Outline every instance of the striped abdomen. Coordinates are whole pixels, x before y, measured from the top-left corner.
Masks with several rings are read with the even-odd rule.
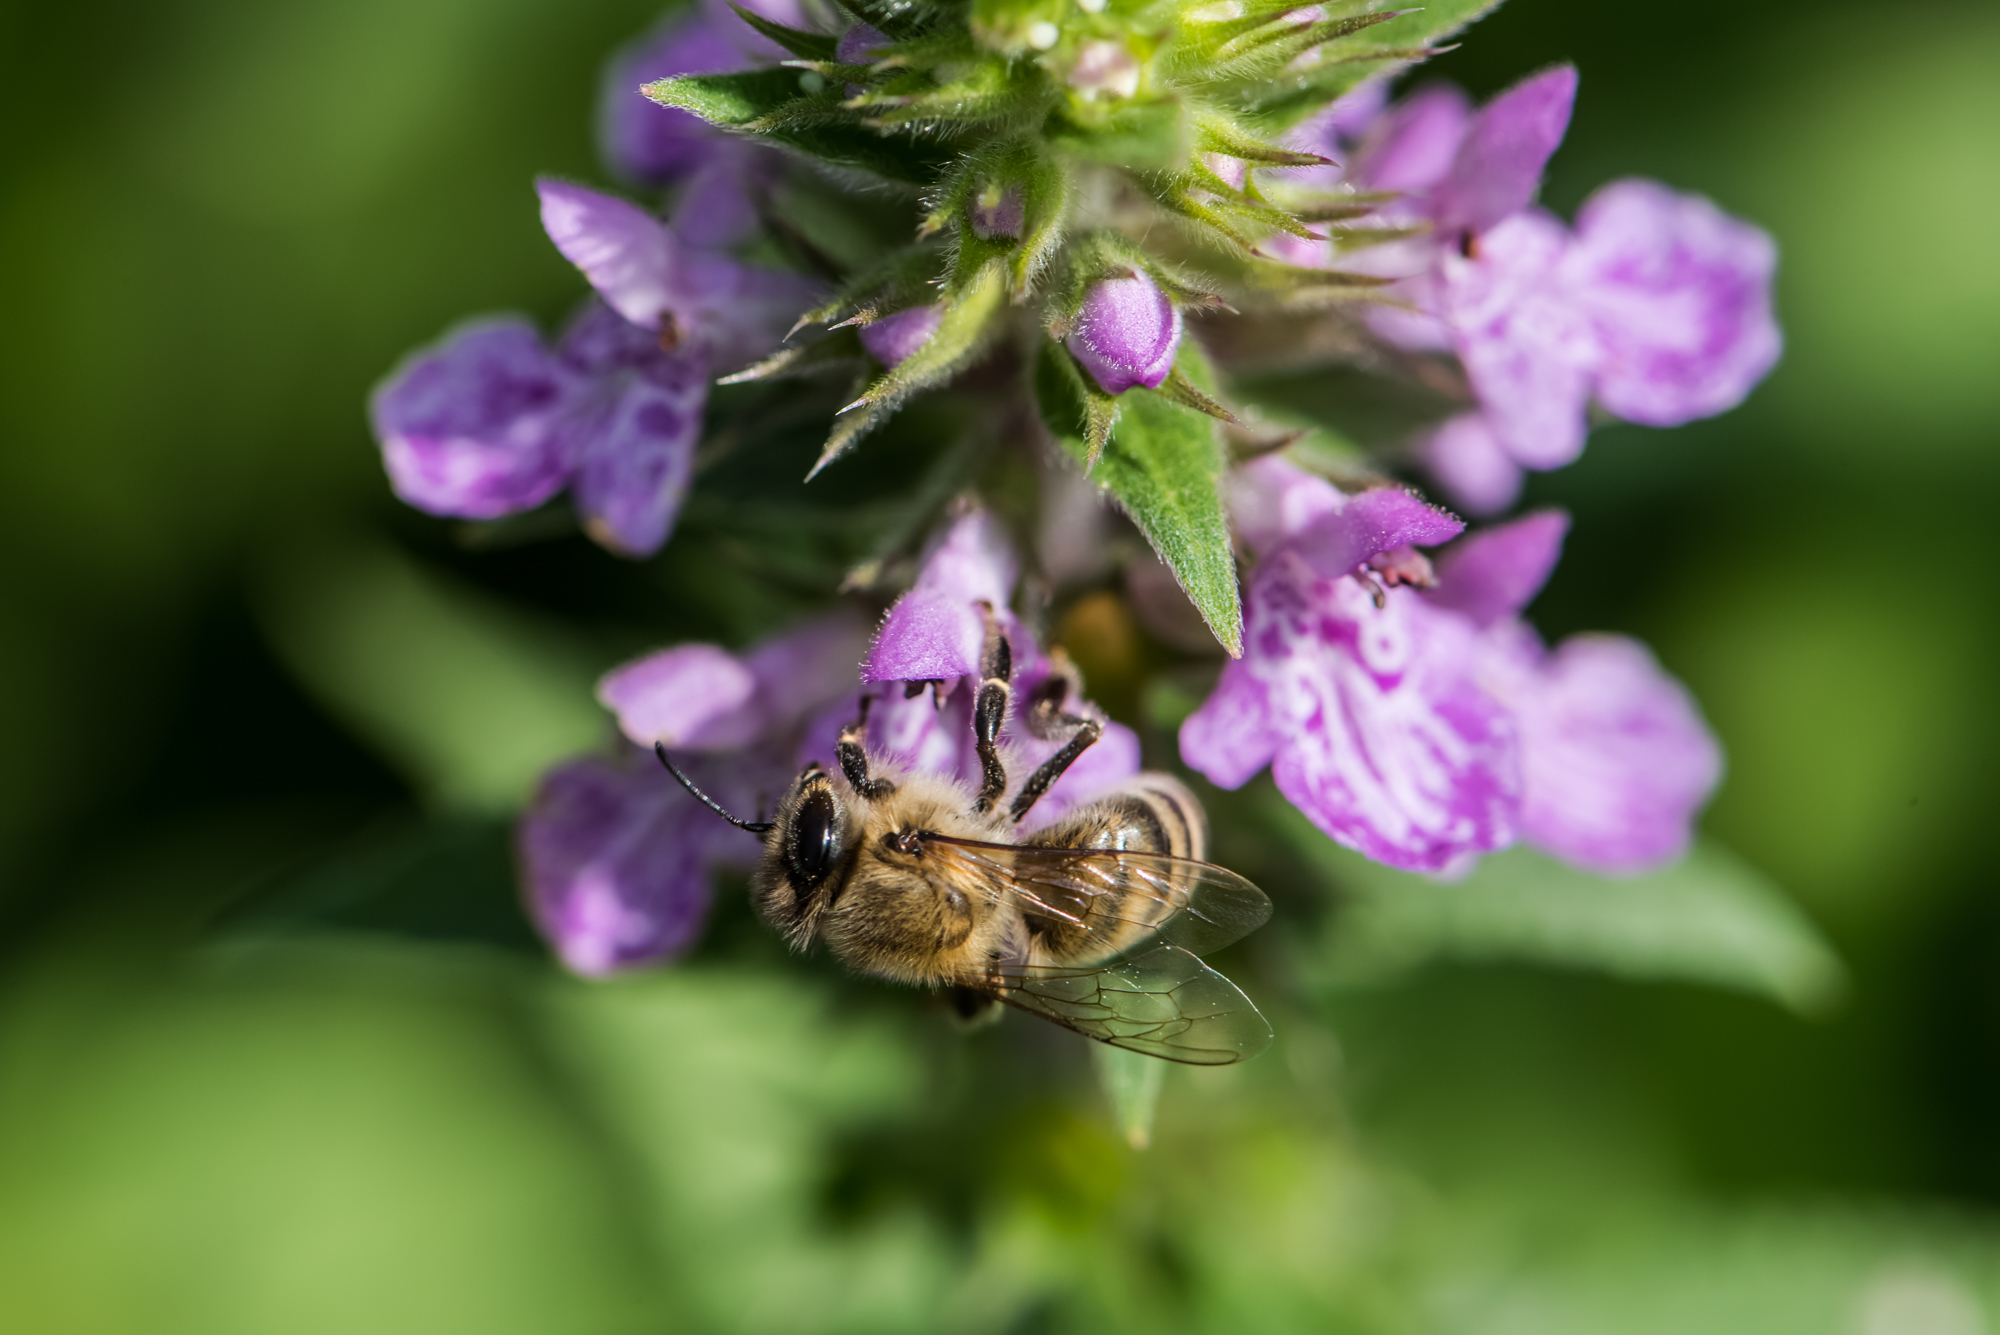
[[[1207,826],[1203,811],[1191,792],[1170,774],[1143,773],[1024,841],[1026,847],[1088,849],[1130,853],[1134,856],[1070,859],[1068,876],[1024,884],[1024,912],[1034,939],[1034,953],[1042,963],[1083,966],[1112,957],[1145,939],[1185,904],[1196,882],[1163,859],[1199,862],[1206,857]]]

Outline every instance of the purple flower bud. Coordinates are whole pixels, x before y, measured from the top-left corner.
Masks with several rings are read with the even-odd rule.
[[[989,240],[1000,238],[1018,239],[1023,233],[1025,218],[1023,193],[1019,185],[1010,185],[997,189],[989,185],[973,196],[969,206],[969,220],[975,236]]]
[[[865,349],[886,367],[894,367],[909,357],[937,331],[942,315],[942,308],[936,304],[904,309],[860,328],[859,337]]]
[[[465,324],[447,335],[440,343],[412,354],[373,392],[370,417],[395,493],[405,502],[430,513],[470,518],[491,518],[540,505],[564,485],[569,463],[560,421],[573,396],[575,382],[526,320],[504,317]]]
[[[1131,98],[1138,92],[1141,72],[1139,63],[1128,48],[1118,42],[1098,40],[1083,43],[1068,79],[1069,86],[1086,100]]]
[[[1183,331],[1182,313],[1148,275],[1135,271],[1126,277],[1102,280],[1089,289],[1066,345],[1106,393],[1118,394],[1137,385],[1156,389],[1170,375]]]

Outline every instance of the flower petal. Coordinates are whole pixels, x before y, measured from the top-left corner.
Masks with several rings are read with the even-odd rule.
[[[789,728],[828,702],[852,694],[859,678],[858,664],[868,645],[868,627],[857,615],[845,610],[804,622],[762,642],[745,656],[744,663],[757,681],[758,702],[767,732]]]
[[[698,358],[662,358],[646,373],[627,377],[609,400],[599,405],[579,431],[578,470],[574,487],[576,505],[592,538],[609,550],[633,557],[651,556],[666,543],[690,480],[708,387]]]
[[[1473,116],[1447,176],[1435,193],[1435,216],[1440,229],[1482,232],[1529,205],[1535,197],[1547,161],[1564,137],[1575,99],[1578,75],[1574,66],[1565,64],[1534,75],[1496,96]]]
[[[1463,92],[1449,84],[1429,84],[1397,103],[1369,130],[1354,168],[1355,180],[1369,189],[1409,192],[1425,191],[1447,178],[1463,141],[1473,112]]]
[[[563,487],[568,465],[558,424],[574,389],[572,379],[545,347],[538,332],[525,319],[503,317],[462,324],[437,344],[413,353],[373,391],[369,413],[395,493],[405,502],[430,513],[471,518],[490,518],[537,506]]]
[[[1268,454],[1252,460],[1231,471],[1225,483],[1231,525],[1253,553],[1261,555],[1323,519],[1341,512],[1347,500],[1331,482],[1298,466],[1279,454]]]
[[[1644,645],[1619,635],[1575,635],[1545,657],[1532,631],[1518,625],[1501,629],[1482,679],[1513,709],[1520,732],[1524,791],[1522,836],[1569,862],[1605,874],[1632,874],[1672,861],[1688,847],[1694,819],[1719,780],[1723,758],[1689,693],[1660,667]]]
[[[1469,259],[1447,254],[1442,273],[1443,314],[1452,325],[1459,355],[1497,441],[1515,461],[1530,468],[1551,469],[1572,461],[1582,450],[1587,428],[1585,413],[1591,374],[1602,354],[1594,330],[1557,282],[1558,270],[1570,242],[1561,224],[1551,216],[1532,210],[1516,214],[1479,237],[1476,255]]]
[[[764,732],[766,718],[757,705],[758,675],[729,652],[711,644],[691,643],[660,651],[608,672],[598,683],[597,700],[615,713],[622,733],[643,748],[661,742],[675,748],[723,749],[744,746]]]
[[[1523,480],[1522,469],[1500,446],[1483,414],[1473,411],[1450,418],[1422,438],[1414,448],[1425,469],[1454,504],[1475,515],[1487,515],[1505,511],[1519,498]]]
[[[1215,767],[1220,778],[1240,781],[1248,764],[1276,737],[1272,774],[1281,792],[1336,841],[1394,867],[1438,871],[1466,855],[1502,848],[1514,838],[1520,798],[1517,762],[1509,717],[1470,677],[1473,628],[1467,620],[1429,608],[1406,589],[1391,589],[1381,610],[1354,580],[1319,576],[1288,549],[1260,563],[1245,594],[1245,657],[1226,671],[1220,706],[1205,705],[1183,728],[1183,744],[1194,741],[1196,768]],[[1242,679],[1250,678],[1264,691],[1261,719],[1256,697]],[[1248,745],[1230,735],[1240,728]]]
[[[612,58],[601,81],[598,120],[601,152],[614,174],[648,184],[670,183],[697,171],[726,140],[691,113],[656,104],[638,90],[647,83],[673,75],[727,71],[742,65],[741,53],[725,31],[706,15],[696,14],[662,25]],[[732,13],[727,20],[735,28],[744,27]]]
[[[1226,661],[1216,688],[1198,709],[1184,720],[1177,737],[1183,761],[1222,789],[1237,789],[1271,763],[1286,738],[1264,680],[1243,660]]]
[[[1652,181],[1624,180],[1602,187],[1579,212],[1577,238],[1564,263],[1564,284],[1594,325],[1604,351],[1596,382],[1598,400],[1619,417],[1653,426],[1671,426],[1719,413],[1738,404],[1776,363],[1783,343],[1770,303],[1777,250],[1766,232],[1725,214],[1703,197],[1680,194]]]
[[[863,667],[863,682],[952,679],[977,672],[984,643],[984,619],[977,604],[985,602],[1005,621],[1012,621],[1007,609],[1019,570],[1013,550],[998,522],[983,509],[965,513],[932,542],[915,585],[889,609]]]
[[[536,182],[544,228],[556,248],[579,269],[610,307],[632,324],[658,330],[663,315],[673,307],[675,271],[680,262],[680,246],[662,222],[647,211],[627,201],[545,176]]]
[[[1339,513],[1316,520],[1290,542],[1288,548],[1317,573],[1330,577],[1345,575],[1376,554],[1409,545],[1432,546],[1449,540],[1463,531],[1464,523],[1400,486],[1377,487],[1348,497]]]
[[[1436,586],[1422,595],[1431,605],[1463,614],[1482,627],[1519,612],[1539,593],[1559,561],[1570,518],[1560,510],[1545,510],[1473,534],[1449,548],[1436,562]]]
[[[531,911],[542,932],[571,971],[597,976],[668,958],[685,950],[698,935],[708,909],[712,890],[706,864],[713,826],[727,830],[655,765],[643,765],[636,756],[621,764],[590,757],[564,765],[548,773],[517,830],[517,845]]]

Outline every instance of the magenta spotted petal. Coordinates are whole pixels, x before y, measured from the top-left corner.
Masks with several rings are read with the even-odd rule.
[[[1519,613],[1539,593],[1558,563],[1570,518],[1560,510],[1545,510],[1469,535],[1445,551],[1435,562],[1436,586],[1422,595],[1431,605],[1465,615],[1482,628]]]
[[[585,976],[600,976],[675,956],[692,944],[705,920],[711,896],[707,859],[721,825],[647,756],[630,756],[619,762],[587,757],[549,772],[517,829],[517,847],[531,911],[540,930],[569,969]]]
[[[1106,393],[1118,394],[1136,386],[1157,388],[1170,374],[1183,331],[1182,313],[1150,277],[1137,271],[1125,277],[1102,280],[1089,289],[1066,345]]]
[[[1737,405],[1776,363],[1783,344],[1770,301],[1777,250],[1766,232],[1725,214],[1700,196],[1680,194],[1651,181],[1623,180],[1596,191],[1578,214],[1577,240],[1564,261],[1564,281],[1576,304],[1591,320],[1603,352],[1596,379],[1597,397],[1608,410],[1629,421],[1669,427],[1718,413]]]
[[[1693,822],[1721,777],[1722,755],[1687,690],[1662,670],[1645,646],[1622,636],[1580,634],[1546,655],[1532,629],[1514,622],[1494,631],[1482,665],[1481,680],[1513,713],[1519,727],[1523,778],[1522,836],[1566,861],[1603,874],[1630,874],[1660,866],[1682,855],[1691,839]]]
[[[440,343],[412,354],[373,392],[369,413],[394,490],[403,501],[429,513],[479,519],[492,518],[539,505],[565,485],[568,461],[561,423],[576,391],[576,381],[546,348],[533,326],[518,318],[506,317],[470,322],[452,331]]]
[[[1560,268],[1571,242],[1562,224],[1547,214],[1531,210],[1515,214],[1479,237],[1473,257],[1447,256],[1442,270],[1443,314],[1452,328],[1459,355],[1496,440],[1512,459],[1529,468],[1551,469],[1573,461],[1582,451],[1587,430],[1586,410],[1592,375],[1602,355],[1594,326],[1560,285]]]
[[[1561,65],[1528,78],[1490,100],[1471,119],[1447,177],[1438,185],[1433,204],[1434,216],[1441,230],[1483,232],[1527,207],[1535,198],[1547,161],[1564,137],[1573,107],[1578,77],[1573,65]]]
[[[1245,657],[1227,667],[1215,694],[1182,725],[1182,759],[1221,785],[1241,784],[1267,746],[1279,791],[1333,839],[1387,865],[1414,871],[1440,871],[1467,856],[1504,847],[1515,837],[1520,784],[1510,718],[1470,678],[1474,630],[1465,619],[1431,609],[1406,589],[1391,589],[1381,610],[1354,579],[1321,577],[1290,551],[1282,550],[1259,564],[1245,595]]]
[[[886,367],[893,367],[905,360],[927,341],[936,331],[942,318],[942,308],[937,305],[925,305],[899,311],[860,328],[859,337],[865,349]]]
[[[978,671],[986,631],[980,603],[990,607],[1004,624],[1012,624],[1008,608],[1019,567],[1013,549],[997,521],[984,510],[972,510],[962,516],[932,542],[915,585],[893,605],[884,620],[863,667],[863,682],[955,679]]]

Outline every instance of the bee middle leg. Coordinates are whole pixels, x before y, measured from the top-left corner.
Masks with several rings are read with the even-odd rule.
[[[894,792],[896,787],[890,780],[870,778],[865,743],[869,710],[873,699],[872,694],[862,694],[858,718],[842,730],[836,748],[836,754],[843,773],[857,794],[867,800],[877,800]]]
[[[974,804],[975,812],[989,812],[1006,790],[1008,778],[998,747],[998,737],[1006,718],[1011,674],[1011,648],[990,607],[985,608],[986,633],[981,668],[982,679],[974,703],[974,727],[976,747],[983,771],[982,783]]]
[[[1102,736],[1102,723],[1097,719],[1067,711],[1064,706],[1072,689],[1080,694],[1074,669],[1064,657],[1058,657],[1054,672],[1037,688],[1025,711],[1028,729],[1038,737],[1051,737],[1065,726],[1075,728],[1065,745],[1034,771],[1023,785],[1011,806],[1009,814],[1012,821],[1019,822],[1080,755]]]

